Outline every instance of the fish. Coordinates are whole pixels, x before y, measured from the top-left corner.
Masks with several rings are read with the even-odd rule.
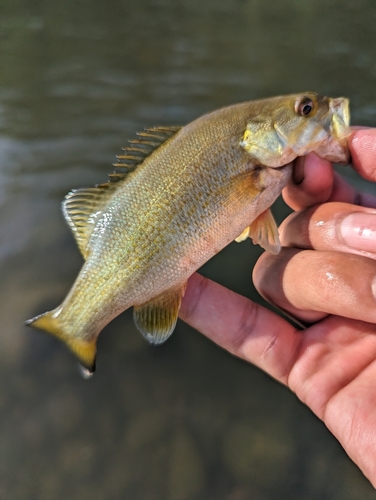
[[[163,343],[175,329],[181,302],[189,277],[206,262],[234,240],[238,242],[250,238],[268,251],[277,254],[280,249],[278,229],[269,209],[291,178],[293,160],[313,151],[321,157],[345,165],[349,160],[347,141],[350,131],[349,99],[343,97],[331,98],[312,92],[305,92],[233,104],[204,115],[182,127],[154,127],[138,133],[120,155],[108,182],[87,188],[73,190],[67,194],[62,205],[63,214],[75,238],[84,260],[84,264],[67,296],[59,307],[26,321],[27,325],[46,331],[64,342],[76,356],[88,375],[94,373],[97,353],[97,339],[102,329],[115,317],[132,306],[135,325],[149,342],[156,345]]]

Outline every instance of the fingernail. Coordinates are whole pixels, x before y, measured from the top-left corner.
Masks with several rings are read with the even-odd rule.
[[[343,240],[348,246],[355,249],[376,253],[376,213],[372,214],[359,212],[356,212],[344,218],[341,223],[340,228],[340,232]]]
[[[305,156],[300,156],[302,157],[297,157],[295,161],[294,160],[294,165],[292,177],[294,184],[298,185],[302,183],[304,179],[304,170]]]

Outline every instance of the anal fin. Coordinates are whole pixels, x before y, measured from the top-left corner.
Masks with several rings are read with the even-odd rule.
[[[181,302],[185,289],[185,284],[183,287],[165,292],[147,303],[134,307],[133,315],[135,323],[137,327],[145,338],[152,344],[158,345],[166,341],[173,332],[177,321]]]
[[[243,241],[245,238],[245,233],[248,232],[247,236],[251,238],[255,244],[258,244],[267,251],[273,254],[278,254],[281,248],[278,232],[278,229],[270,209],[267,209],[256,218],[249,227],[245,229],[241,235],[235,241]]]

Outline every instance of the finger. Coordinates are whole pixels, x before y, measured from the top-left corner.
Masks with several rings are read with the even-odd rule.
[[[213,341],[233,354],[255,364],[285,385],[301,338],[301,333],[279,316],[244,297],[196,273],[189,279],[188,284],[182,303],[179,315],[183,320],[201,332]]]
[[[330,195],[326,202],[335,201],[357,205],[363,206],[376,207],[376,198],[370,195],[365,194],[360,192],[356,189],[343,178],[338,172],[334,172],[332,190]]]
[[[294,210],[300,210],[318,203],[323,203],[327,201],[332,191],[334,175],[333,169],[331,163],[327,160],[322,159],[313,153],[311,153],[306,156],[297,158],[294,164],[293,173],[292,177],[282,193],[285,202]]]
[[[343,203],[332,202],[312,207],[300,212],[295,212],[285,219],[279,228],[280,239],[282,246],[306,249],[342,251],[376,259],[376,210]]]
[[[300,319],[309,322],[316,321],[328,314],[338,315],[353,319],[376,323],[376,261],[365,257],[341,252],[327,251],[300,250],[284,247],[277,257],[268,253],[264,253],[257,262],[253,272],[253,280],[258,291],[265,299]]]
[[[364,178],[372,181],[376,181],[376,128],[368,128],[366,129],[353,129],[355,130],[349,140],[349,147],[352,159],[352,163],[355,170]]]
[[[233,354],[259,367],[281,382],[290,385],[303,401],[310,405],[319,416],[325,401],[318,398],[318,394],[311,394],[314,400],[309,400],[305,383],[320,368],[319,363],[323,361],[317,353],[318,348],[323,355],[324,361],[328,359],[325,355],[326,350],[340,351],[345,343],[350,344],[364,334],[364,323],[333,316],[301,333],[277,315],[244,297],[196,273],[189,280],[185,295],[183,299],[179,315],[186,322],[216,343]],[[339,383],[334,376],[325,379],[330,395],[337,389]],[[311,345],[311,350],[301,350],[303,343]],[[317,344],[317,350],[313,350],[313,344]],[[320,394],[324,395],[323,386]]]
[[[321,159],[312,153],[306,157],[300,157],[297,164],[295,161],[293,174],[297,168],[299,171],[298,177],[292,177],[287,185],[282,192],[283,199],[292,209],[298,211],[314,205],[318,203],[324,203],[330,201],[336,201],[364,206],[376,207],[376,197],[365,193],[361,193],[352,186],[338,173],[333,171],[331,166],[327,161]],[[301,179],[300,175],[305,176],[298,184],[294,180],[297,178]]]

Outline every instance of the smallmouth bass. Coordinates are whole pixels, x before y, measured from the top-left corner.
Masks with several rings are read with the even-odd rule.
[[[95,370],[96,344],[99,333],[114,317],[132,306],[137,327],[150,343],[159,344],[165,341],[174,330],[182,297],[189,277],[200,267],[233,240],[240,241],[250,237],[268,251],[278,253],[280,246],[277,227],[269,209],[291,177],[293,159],[313,151],[320,156],[339,163],[347,163],[349,159],[347,140],[349,133],[349,101],[344,98],[333,99],[310,92],[247,102],[223,108],[203,116],[183,127],[157,127],[138,134],[138,139],[130,142],[107,183],[91,188],[70,191],[63,203],[63,213],[74,235],[85,262],[73,286],[62,304],[55,309],[27,321],[28,325],[44,330],[64,341],[90,374]]]

